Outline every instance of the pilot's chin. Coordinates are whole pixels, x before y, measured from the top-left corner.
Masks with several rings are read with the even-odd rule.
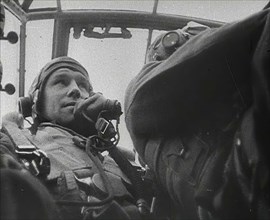
[[[70,125],[74,123],[75,119],[73,114],[69,113],[71,114],[63,114],[63,115],[59,121],[58,119],[58,124],[59,124],[65,127],[69,127]]]

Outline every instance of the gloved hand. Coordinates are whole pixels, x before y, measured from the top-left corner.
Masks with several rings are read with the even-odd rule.
[[[78,117],[85,117],[90,121],[94,123],[95,122],[96,122],[98,116],[101,111],[105,109],[105,105],[107,100],[101,93],[96,93],[92,92],[88,98],[82,101],[77,103],[74,108],[74,114],[75,118]]]
[[[74,108],[74,114],[75,118],[78,117],[83,117],[90,121],[90,122],[95,123],[97,120],[100,113],[103,112],[102,117],[106,118],[107,120],[118,119],[122,113],[120,101],[119,103],[117,100],[113,100],[107,99],[100,93],[96,93],[92,92],[88,98],[82,101],[77,103]]]

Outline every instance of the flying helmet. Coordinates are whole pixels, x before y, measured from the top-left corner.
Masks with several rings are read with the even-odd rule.
[[[46,83],[49,77],[57,70],[61,68],[68,68],[79,72],[83,75],[88,79],[89,79],[89,76],[87,71],[79,62],[72,58],[65,56],[64,56],[53,59],[44,66],[34,80],[28,92],[28,97],[24,97],[19,99],[19,110],[21,114],[25,117],[29,117],[30,115],[34,119],[41,115],[41,111],[42,105],[41,107],[42,96]],[[92,89],[92,84],[91,86],[90,80],[88,80],[90,87],[88,88]]]

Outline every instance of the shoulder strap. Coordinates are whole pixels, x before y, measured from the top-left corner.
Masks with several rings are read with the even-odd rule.
[[[16,122],[6,120],[3,124],[3,129],[5,132],[11,139],[15,146],[15,152],[22,163],[25,167],[27,169],[35,176],[42,177],[46,177],[50,172],[50,161],[46,154],[46,153],[41,150],[31,141],[29,137],[30,133],[27,134],[28,130],[22,130],[18,125]]]
[[[19,126],[16,122],[7,120],[3,122],[3,129],[12,140],[17,148],[26,147],[27,149],[27,145],[30,148],[37,148],[34,144],[30,142],[28,138],[26,137],[24,133],[25,133]]]

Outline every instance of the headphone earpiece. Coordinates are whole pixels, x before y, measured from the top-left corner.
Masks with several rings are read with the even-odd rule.
[[[32,115],[32,107],[33,103],[31,99],[28,97],[19,97],[18,104],[19,109],[19,113],[23,115],[24,118],[29,117],[33,116]]]

